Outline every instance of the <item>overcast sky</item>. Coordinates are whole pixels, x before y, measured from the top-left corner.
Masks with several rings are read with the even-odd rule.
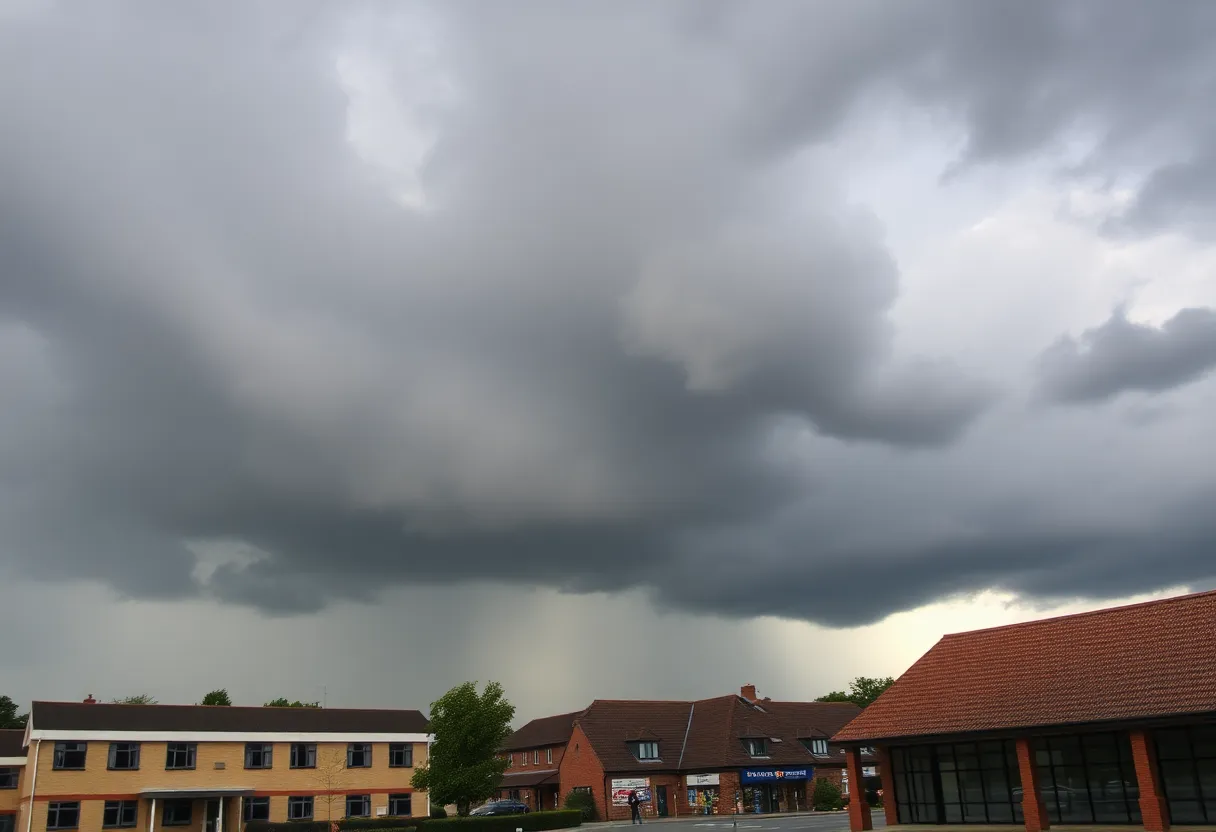
[[[238,701],[326,696],[330,704],[421,707],[459,680],[501,678],[524,717],[580,707],[595,696],[713,696],[752,681],[767,695],[807,699],[860,675],[898,674],[945,632],[1216,584],[1216,442],[1216,51],[1216,6],[1206,0],[729,2],[204,2],[0,0],[0,690],[23,701],[146,692],[176,703],[226,685]]]

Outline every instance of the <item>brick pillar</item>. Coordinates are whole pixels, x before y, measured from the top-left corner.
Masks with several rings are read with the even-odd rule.
[[[1131,749],[1139,788],[1139,802],[1142,815],[1142,824],[1147,832],[1166,832],[1170,829],[1167,803],[1162,793],[1155,748],[1151,735],[1146,730],[1132,730],[1130,734]]]
[[[1018,738],[1016,742],[1017,753],[1023,798],[1022,803],[1026,832],[1041,832],[1050,828],[1050,820],[1039,787],[1039,780],[1033,752],[1028,738]]]
[[[846,749],[847,768],[850,784],[850,792],[848,810],[851,832],[865,832],[873,828],[870,808],[865,799],[860,749],[856,747]]]
[[[878,771],[881,781],[883,808],[887,826],[894,826],[899,824],[896,798],[895,773],[892,765],[891,756],[888,748],[884,746],[875,748],[878,758]]]

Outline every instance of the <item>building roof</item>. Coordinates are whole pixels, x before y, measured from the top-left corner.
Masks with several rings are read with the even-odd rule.
[[[529,722],[513,733],[503,744],[502,750],[509,751],[537,748],[547,746],[564,746],[570,738],[575,720],[583,711],[535,719]]]
[[[813,756],[801,740],[828,737],[855,717],[860,710],[850,703],[776,702],[769,700],[750,701],[735,694],[697,701],[595,701],[577,720],[607,772],[687,771],[764,766],[842,765],[845,757],[839,748],[824,756]],[[660,762],[641,762],[634,757],[629,741],[644,740],[659,742]],[[745,738],[767,739],[767,757],[751,758],[744,743]]]
[[[1216,712],[1216,592],[1207,592],[1115,608],[945,636],[859,716],[835,735],[835,742],[852,742],[1006,729],[1102,722]]]
[[[559,769],[508,771],[503,776],[499,788],[504,789],[527,788],[549,783],[556,783],[558,779]]]
[[[139,705],[48,702],[34,702],[30,711],[31,731],[196,732],[334,734],[425,734],[428,729],[427,718],[418,710],[396,710],[178,705]]]
[[[0,757],[25,757],[26,753],[24,747],[24,729],[0,729]]]

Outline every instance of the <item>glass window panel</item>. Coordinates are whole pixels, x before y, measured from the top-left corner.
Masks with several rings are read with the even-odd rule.
[[[963,823],[963,816],[962,807],[958,804],[945,804],[945,823]]]
[[[1159,762],[1159,771],[1167,797],[1172,801],[1176,799],[1188,800],[1197,798],[1193,764],[1189,761],[1179,760],[1164,760]]]
[[[960,787],[965,802],[983,802],[983,783],[979,771],[960,771],[958,775]]]
[[[1085,736],[1082,743],[1086,762],[1090,764],[1097,763],[1116,762],[1119,757],[1116,736],[1112,734],[1095,734]]]
[[[963,807],[963,812],[964,822],[980,824],[986,823],[987,819],[986,809],[984,803],[965,803]]]
[[[1171,800],[1169,804],[1171,822],[1178,824],[1195,824],[1204,822],[1204,806],[1198,801],[1191,800],[1183,801]]]
[[[985,793],[989,801],[1002,801],[1007,803],[1011,802],[1010,787],[1003,769],[998,771],[984,771]]]
[[[1205,726],[1193,728],[1191,732],[1191,738],[1194,749],[1194,753],[1197,758],[1216,758],[1216,727]]]
[[[941,778],[942,799],[947,802],[957,803],[961,801],[957,774],[950,772],[942,772]]]
[[[1155,730],[1154,735],[1158,758],[1164,760],[1190,759],[1191,755],[1190,743],[1185,729]]]
[[[1216,759],[1209,760],[1197,760],[1196,764],[1201,794],[1206,799],[1216,799]],[[1216,822],[1216,817],[1211,819]]]
[[[988,802],[989,821],[993,823],[1010,823],[1014,822],[1013,811],[1011,804],[998,802]]]
[[[1082,789],[1064,788],[1057,786],[1060,818],[1060,823],[1093,823],[1093,815],[1086,792]]]
[[[973,753],[966,753],[961,750],[956,756],[956,764],[959,769],[976,770],[979,768],[979,758],[977,754]]]

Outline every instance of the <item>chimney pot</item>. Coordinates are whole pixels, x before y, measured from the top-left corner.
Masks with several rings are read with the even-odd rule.
[[[96,700],[90,692],[84,702],[86,704],[96,704]]]
[[[751,702],[757,701],[757,693],[755,685],[750,683],[742,686],[740,691],[743,698]]]

